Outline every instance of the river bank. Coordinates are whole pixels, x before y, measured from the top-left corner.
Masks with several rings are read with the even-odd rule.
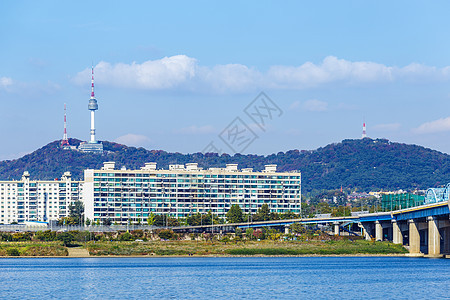
[[[89,256],[100,257],[105,256],[109,257],[114,256],[140,257],[144,256],[161,257],[172,256],[176,257],[227,256],[235,257],[240,256],[345,256],[370,256],[403,255],[408,252],[404,247],[387,242],[376,242],[360,240],[316,241],[273,241],[267,240],[259,241],[229,242],[225,243],[221,242],[185,241],[151,241],[143,242],[111,241],[95,241],[79,244],[78,250],[73,251],[77,248],[65,247],[59,242],[0,242],[0,256],[41,257],[85,257]],[[70,251],[77,254],[70,255]]]
[[[291,256],[314,255],[355,255],[370,254],[374,255],[385,254],[404,254],[408,252],[404,247],[387,242],[373,242],[361,240],[321,241],[274,241],[265,240],[261,241],[249,241],[233,243],[189,241],[161,241],[139,242],[90,242],[85,245],[91,256],[259,256]]]

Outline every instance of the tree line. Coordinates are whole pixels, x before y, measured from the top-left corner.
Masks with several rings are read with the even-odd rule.
[[[137,170],[146,162],[157,162],[159,168],[167,168],[171,164],[181,164],[196,162],[201,168],[223,167],[228,163],[238,163],[240,168],[252,168],[256,171],[264,169],[264,164],[278,164],[278,171],[290,171],[294,170],[302,172],[302,191],[309,192],[316,190],[330,190],[342,187],[346,189],[357,189],[363,191],[386,189],[422,189],[444,185],[450,181],[450,155],[415,145],[396,143],[383,139],[366,139],[346,140],[310,151],[300,150],[292,150],[264,156],[251,154],[247,155],[237,154],[233,155],[212,153],[196,153],[190,154],[172,153],[161,150],[147,150],[143,148],[129,147],[115,143],[104,141],[105,155],[63,150],[60,147],[60,141],[55,141],[19,159],[0,162],[0,178],[5,180],[10,179],[19,179],[25,170],[29,171],[33,178],[44,180],[58,178],[66,171],[70,171],[75,179],[83,180],[83,170],[87,168],[100,168],[105,161],[115,161],[118,165]],[[71,145],[78,145],[80,140],[70,139]]]
[[[128,225],[144,225],[162,227],[195,226],[212,225],[216,224],[254,222],[262,221],[281,220],[304,218],[308,217],[312,218],[317,214],[329,214],[334,217],[350,216],[352,211],[359,209],[359,207],[352,208],[348,206],[340,205],[333,206],[326,202],[310,203],[302,202],[302,214],[297,214],[290,211],[283,213],[278,213],[271,211],[268,205],[264,204],[253,214],[245,214],[239,205],[232,205],[226,214],[225,219],[220,218],[209,211],[203,214],[199,213],[192,214],[184,218],[176,218],[163,213],[163,215],[151,213],[145,221],[138,219],[136,221],[128,220]],[[58,225],[88,225],[97,226],[102,225],[106,226],[115,225],[109,217],[101,222],[98,218],[95,222],[92,220],[84,219],[84,206],[81,201],[77,201],[69,207],[69,216],[58,220]],[[371,210],[375,209],[373,206]]]

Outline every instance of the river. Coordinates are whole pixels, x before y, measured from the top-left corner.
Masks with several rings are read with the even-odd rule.
[[[166,258],[0,258],[0,296],[5,299],[55,298],[62,299],[131,299],[163,298],[186,299],[341,299],[369,298],[374,299],[424,299],[449,298],[450,274],[450,260],[397,257],[240,257],[233,258],[196,257],[170,257]]]

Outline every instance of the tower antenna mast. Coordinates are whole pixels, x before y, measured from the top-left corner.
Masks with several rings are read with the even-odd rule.
[[[364,120],[363,122],[363,126],[362,139],[366,138],[367,137],[366,130],[366,124]]]
[[[64,104],[64,131],[63,138],[61,142],[61,147],[62,145],[63,149],[70,148],[70,145],[68,140],[67,131],[66,113],[66,104]]]

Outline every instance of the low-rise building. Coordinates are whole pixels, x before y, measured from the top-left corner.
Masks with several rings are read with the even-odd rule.
[[[301,172],[277,172],[276,165],[266,165],[264,170],[256,172],[249,168],[239,170],[237,164],[229,164],[224,168],[216,168],[202,169],[195,163],[183,165],[170,165],[168,169],[156,169],[156,163],[147,163],[140,170],[115,169],[115,162],[106,162],[100,170],[87,169],[84,173],[84,192],[85,216],[95,222],[102,222],[107,219],[114,223],[121,224],[140,222],[145,223],[150,214],[162,214],[177,218],[186,217],[192,214],[210,212],[221,218],[225,218],[227,212],[232,205],[236,204],[240,206],[244,213],[255,213],[263,204],[267,204],[272,212],[283,213],[289,211],[300,214],[301,206]]]

